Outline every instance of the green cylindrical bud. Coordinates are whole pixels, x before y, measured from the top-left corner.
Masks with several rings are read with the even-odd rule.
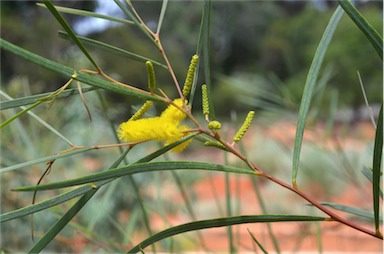
[[[152,94],[153,93],[156,87],[156,83],[155,74],[154,68],[152,62],[148,61],[147,60],[146,65],[148,76],[148,84],[149,90]]]
[[[211,146],[219,148],[223,150],[228,151],[228,150],[224,145],[219,142],[215,141],[207,141],[203,144],[206,146]]]
[[[128,120],[133,121],[140,119],[149,109],[153,104],[153,102],[149,100],[147,101],[146,101],[140,109]]]
[[[182,92],[184,97],[186,97],[188,96],[191,89],[194,77],[195,72],[199,57],[197,56],[199,55],[194,55],[191,60],[187,74],[187,75],[183,89],[183,91]]]
[[[209,115],[209,101],[208,96],[207,87],[204,83],[202,86],[202,102],[203,114],[205,115]]]
[[[250,111],[247,116],[243,124],[236,134],[233,139],[234,142],[239,142],[246,132],[250,126],[253,119],[255,113],[254,111]]]

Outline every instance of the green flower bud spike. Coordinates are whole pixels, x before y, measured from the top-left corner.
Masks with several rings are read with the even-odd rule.
[[[150,92],[153,93],[156,87],[156,83],[155,74],[154,68],[152,62],[148,61],[147,60],[146,65],[148,76],[148,84]]]
[[[186,97],[188,96],[192,86],[193,81],[196,68],[199,59],[198,55],[194,55],[191,60],[187,74],[187,75],[183,89],[183,91],[182,92],[184,97]]]
[[[209,103],[208,96],[207,87],[204,83],[201,88],[202,88],[202,101],[203,115],[205,115],[206,119],[208,119],[209,113]]]
[[[224,145],[219,142],[215,141],[207,141],[203,144],[206,146],[211,146],[219,148],[223,150],[228,151],[228,150]]]
[[[221,127],[221,123],[217,121],[211,121],[210,123],[209,121],[208,128],[211,130],[219,130]]]
[[[149,101],[146,101],[140,109],[128,120],[133,121],[140,119],[149,109],[153,104],[153,102],[148,100]]]
[[[253,119],[255,113],[254,111],[250,111],[247,116],[243,124],[236,134],[233,139],[234,142],[239,142],[249,128]]]

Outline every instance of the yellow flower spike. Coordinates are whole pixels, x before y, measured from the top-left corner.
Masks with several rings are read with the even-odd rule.
[[[250,111],[247,116],[243,124],[236,134],[233,139],[234,142],[239,142],[246,132],[250,126],[253,119],[255,113],[254,111]]]
[[[217,121],[211,121],[210,123],[209,121],[208,128],[211,130],[219,130],[221,127],[221,123]]]
[[[209,115],[209,103],[208,96],[207,87],[204,83],[202,86],[202,101],[203,115]]]
[[[188,133],[189,127],[185,126],[180,126],[178,129],[178,133],[175,135],[174,135],[169,139],[167,141],[164,145],[168,145],[173,143],[188,135]],[[182,143],[171,149],[173,150],[170,151],[176,152],[180,152],[184,150],[189,144],[192,140],[193,139],[187,139],[189,140],[185,141]]]
[[[153,102],[148,100],[149,101],[146,101],[143,105],[130,119],[130,120],[134,121],[140,119],[149,109],[153,104]]]
[[[170,104],[162,113],[160,117],[144,118],[134,120],[133,118],[119,125],[117,132],[119,139],[125,142],[135,142],[151,140],[156,140],[162,142],[166,145],[173,143],[188,135],[189,126],[179,126],[180,122],[186,117],[186,114],[176,107],[184,107],[182,99],[176,99],[173,101],[176,106]],[[177,152],[181,152],[192,140],[188,140],[173,148],[172,151]]]
[[[175,121],[179,123],[183,120],[185,119],[186,115],[185,113],[176,107],[171,104],[163,111],[160,117],[167,119],[170,121]],[[182,99],[178,98],[173,101],[175,105],[181,108],[184,106]],[[187,103],[187,102],[188,101],[184,102]]]
[[[188,96],[191,89],[194,77],[197,64],[199,59],[198,55],[194,55],[191,60],[187,74],[187,75],[183,89],[183,91],[182,92],[184,97],[186,97]]]
[[[147,71],[148,75],[148,82],[149,90],[152,94],[153,93],[156,87],[156,84],[155,73],[153,65],[151,61],[147,61],[146,64]]]

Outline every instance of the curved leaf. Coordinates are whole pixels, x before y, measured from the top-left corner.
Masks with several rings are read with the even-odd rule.
[[[300,221],[326,221],[328,218],[311,216],[293,215],[254,215],[250,216],[242,216],[230,217],[214,219],[204,220],[192,222],[169,228],[154,235],[143,241],[139,244],[126,253],[136,253],[143,250],[146,247],[165,238],[175,235],[190,231],[211,228],[242,224],[251,223],[281,222]]]
[[[382,172],[381,171],[382,160],[383,138],[383,102],[381,106],[378,119],[375,137],[373,157],[373,179],[372,183],[373,203],[373,207],[375,226],[376,232],[380,234],[380,224],[379,220],[380,212],[380,180]]]
[[[293,156],[292,173],[292,183],[295,188],[296,184],[297,177],[300,161],[300,156],[305,126],[306,121],[314,89],[319,75],[319,71],[329,44],[332,38],[338,24],[343,14],[343,11],[341,7],[338,7],[335,11],[330,20],[326,29],[318,46],[307,76],[298,116],[297,126],[295,139],[294,146]]]

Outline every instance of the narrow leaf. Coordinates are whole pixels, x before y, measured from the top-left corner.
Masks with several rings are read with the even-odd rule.
[[[75,155],[76,154],[83,153],[93,149],[95,148],[85,148],[83,149],[78,149],[70,152],[57,154],[55,155],[44,157],[22,163],[17,164],[7,167],[0,169],[0,174],[2,174],[6,172],[22,168],[26,168],[30,166],[42,163],[45,163],[49,161],[58,159],[66,157]]]
[[[322,202],[319,204],[331,207],[337,210],[345,212],[351,214],[366,218],[372,221],[374,221],[374,214],[371,212],[366,211],[356,208],[339,204],[335,203],[327,202]],[[383,221],[383,217],[382,219],[381,215],[379,219],[381,223]]]
[[[59,12],[83,16],[98,18],[112,21],[117,22],[124,24],[130,25],[134,25],[134,22],[124,19],[118,18],[111,16],[100,14],[94,12],[82,10],[71,8],[63,7],[55,5],[56,10]],[[35,4],[40,7],[47,8],[46,6],[40,3]]]
[[[215,114],[213,98],[212,85],[211,81],[210,58],[210,28],[211,4],[211,0],[206,0],[205,2],[203,16],[204,14],[203,22],[204,20],[203,27],[203,38],[202,51],[204,66],[205,84],[207,85],[207,89],[210,108],[210,117],[213,121],[215,118]]]
[[[152,59],[133,53],[119,48],[99,41],[85,37],[81,36],[77,36],[77,37],[80,41],[86,45],[92,46],[108,52],[110,52],[117,55],[131,59],[142,62],[150,61],[154,64],[162,67],[168,70],[167,66]],[[68,39],[70,38],[68,34],[63,31],[59,31],[59,36],[64,37],[62,38]]]
[[[379,114],[378,119],[375,137],[374,149],[373,154],[373,180],[372,184],[373,190],[373,210],[374,214],[375,224],[376,233],[380,234],[380,224],[379,220],[380,208],[380,180],[382,172],[381,172],[383,141],[383,104],[382,102]]]
[[[266,250],[256,238],[249,229],[247,229],[249,233],[254,241],[259,247],[263,252],[264,254],[268,254],[268,250],[267,252]]]
[[[36,120],[42,125],[48,129],[57,136],[63,140],[70,145],[73,146],[73,143],[70,141],[63,135],[51,125],[49,124],[37,115],[32,112],[31,111],[32,108],[40,104],[42,102],[36,102],[36,103],[28,108],[21,106],[19,107],[23,110],[21,113],[16,115],[16,117],[22,114],[26,113],[30,116]],[[2,95],[8,99],[10,100],[14,99],[12,97],[0,90],[1,95]],[[11,119],[9,120],[14,120],[15,118]],[[5,124],[0,125],[3,126],[5,126]],[[6,124],[7,122],[9,123],[11,121],[7,121]]]
[[[341,7],[338,7],[335,11],[331,18],[320,42],[318,46],[307,76],[303,94],[299,111],[296,134],[294,146],[293,156],[292,175],[292,182],[293,186],[297,186],[296,182],[300,161],[300,156],[303,137],[305,126],[306,121],[312,97],[319,74],[319,71],[323,61],[325,53],[332,38],[336,28],[343,14],[343,11]]]
[[[379,33],[372,27],[362,15],[355,7],[351,2],[350,0],[336,0],[339,4],[349,16],[352,20],[364,34],[371,43],[381,59],[382,61],[383,59],[383,40]]]
[[[252,216],[243,216],[229,217],[197,221],[192,222],[169,228],[154,235],[146,239],[130,250],[126,253],[136,253],[142,250],[148,246],[154,243],[171,236],[191,231],[209,228],[221,227],[233,225],[252,223],[280,222],[301,221],[326,221],[328,218],[320,217],[309,216],[293,215],[254,215]]]
[[[53,197],[45,200],[38,203],[14,210],[0,214],[0,222],[3,222],[23,217],[40,211],[45,210],[52,207],[65,202],[81,195],[82,195],[88,191],[92,190],[92,188],[89,184],[78,188]],[[106,182],[110,182],[110,180],[103,183],[98,183],[99,187],[105,184]]]
[[[204,6],[201,18],[199,33],[197,41],[196,54],[197,55],[200,57],[201,57],[201,53],[203,42],[204,33],[206,25],[206,12],[209,10]],[[193,102],[196,90],[200,63],[202,61],[198,61],[195,72],[191,90],[189,100],[190,105],[193,105]]]
[[[157,29],[156,33],[159,34],[162,26],[163,21],[167,7],[168,3],[168,0],[163,0],[162,2],[162,6],[159,18]]]
[[[47,92],[49,93],[44,93],[28,96],[0,102],[0,110],[3,110],[16,107],[23,106],[35,103],[36,102],[51,95],[53,93],[51,92]],[[60,93],[56,98],[63,98],[78,94],[79,93],[78,89],[66,89],[66,90]],[[81,89],[83,93],[86,93],[95,90],[95,88],[89,87]]]
[[[73,186],[103,180],[112,179],[128,175],[131,175],[139,173],[159,171],[178,170],[205,170],[216,171],[229,172],[243,174],[250,174],[252,175],[257,174],[252,170],[216,164],[201,162],[179,161],[170,161],[168,162],[138,163],[129,165],[119,168],[109,170],[74,179],[56,182],[48,184],[36,186],[31,186],[23,187],[15,189],[17,191],[26,191],[45,190],[61,188]]]
[[[364,166],[362,170],[362,174],[372,183],[373,183],[373,174],[372,169],[370,169]],[[381,189],[380,188],[380,193],[379,193],[381,198],[383,199],[383,193]]]
[[[78,39],[76,35],[68,24],[58,11],[56,9],[50,0],[43,0],[43,2],[49,10],[55,17],[56,19],[70,36],[75,43],[96,69],[98,70],[100,69],[96,63],[90,55],[84,46]]]
[[[42,103],[42,101],[38,102],[36,102],[32,105],[27,108],[28,107],[21,106],[21,107],[23,110],[17,113],[10,118],[4,122],[0,124],[0,129],[6,126],[13,121],[21,116],[26,113],[30,113],[29,111],[31,110]]]

